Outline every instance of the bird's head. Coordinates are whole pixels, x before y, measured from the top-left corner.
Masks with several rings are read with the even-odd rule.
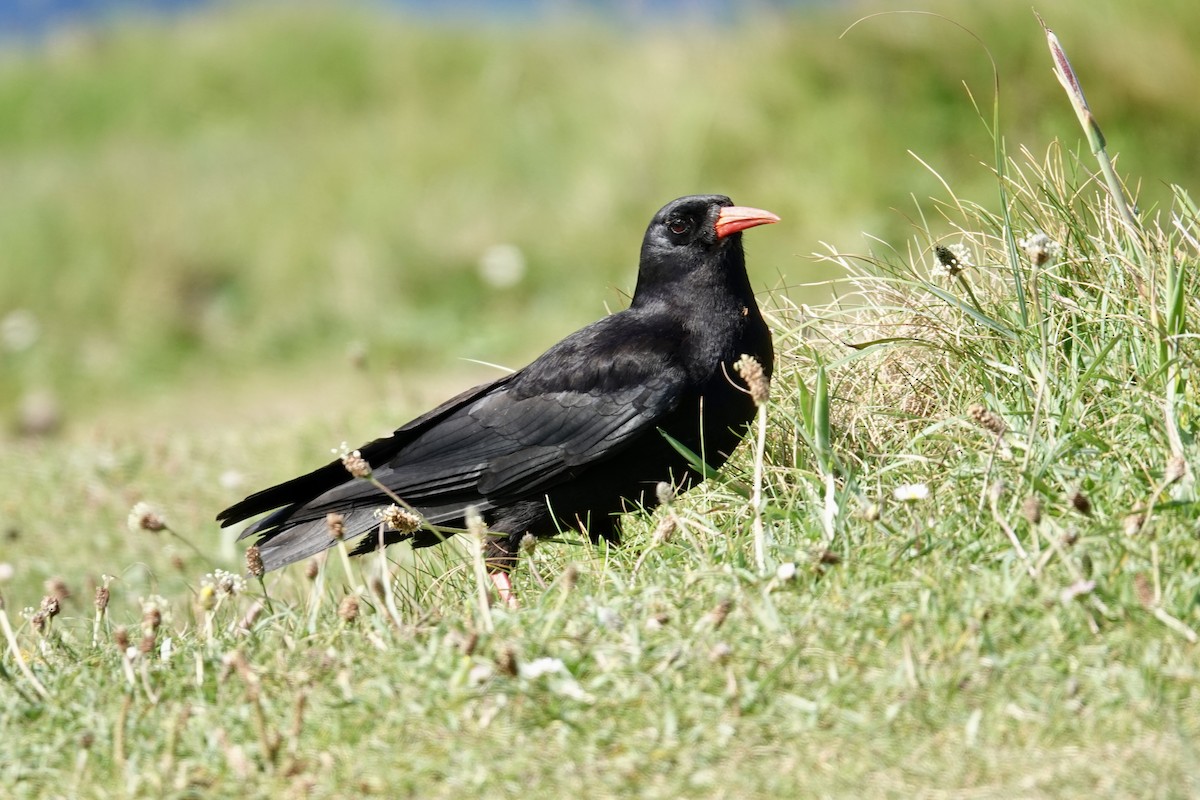
[[[676,199],[659,210],[650,223],[643,240],[638,290],[655,285],[676,285],[687,276],[699,272],[709,272],[730,278],[746,280],[740,232],[748,228],[778,222],[780,217],[770,212],[755,208],[735,206],[730,198],[722,195],[699,195]]]

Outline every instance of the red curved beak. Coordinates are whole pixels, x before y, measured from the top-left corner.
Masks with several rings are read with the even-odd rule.
[[[723,238],[733,233],[764,224],[771,224],[781,221],[779,217],[771,212],[755,208],[735,206],[722,208],[715,225],[717,239]]]

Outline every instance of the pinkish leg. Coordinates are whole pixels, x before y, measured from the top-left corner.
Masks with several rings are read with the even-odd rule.
[[[509,574],[505,572],[493,572],[488,574],[494,585],[500,600],[507,608],[515,610],[520,607],[516,597]]]

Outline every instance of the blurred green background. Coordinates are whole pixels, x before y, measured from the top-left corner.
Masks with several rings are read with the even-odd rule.
[[[809,256],[825,242],[865,252],[875,236],[904,246],[918,199],[943,195],[939,182],[909,151],[931,164],[963,196],[994,205],[991,65],[981,44],[944,19],[915,15],[872,17],[841,37],[850,24],[891,4],[829,4],[782,9],[747,5],[735,16],[660,15],[635,23],[584,10],[513,21],[428,18],[374,6],[237,3],[171,16],[58,28],[35,40],[10,39],[0,58],[0,436],[208,425],[234,428],[391,398],[411,411],[467,379],[495,374],[464,359],[520,366],[565,333],[623,305],[634,281],[639,240],[650,215],[668,199],[695,192],[720,192],[780,214],[785,223],[747,237],[753,282],[810,303],[825,299],[831,289],[805,285],[837,276]],[[1124,173],[1140,179],[1143,209],[1165,200],[1167,181],[1197,187],[1195,86],[1200,84],[1200,8],[1193,3],[1066,0],[1038,5],[1067,47]],[[1041,30],[1025,4],[940,2],[925,5],[970,29],[990,49],[1000,76],[1002,129],[1011,146],[1081,148],[1079,128],[1053,77]]]

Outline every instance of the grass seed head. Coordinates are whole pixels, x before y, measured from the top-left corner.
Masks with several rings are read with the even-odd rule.
[[[342,454],[341,459],[342,463],[346,470],[354,477],[360,479],[366,479],[371,477],[372,471],[370,464],[362,456],[360,450],[356,450]]]
[[[1002,417],[994,412],[989,410],[981,404],[975,403],[968,408],[968,414],[975,423],[981,427],[999,436],[1005,433],[1007,427]]]
[[[1042,232],[1037,232],[1020,240],[1018,244],[1023,250],[1033,265],[1039,267],[1056,258],[1061,252],[1061,245]]]
[[[262,578],[265,572],[264,566],[260,551],[257,545],[253,545],[246,550],[245,557],[247,572],[255,578]]]
[[[765,374],[762,364],[752,356],[743,353],[734,365],[734,369],[743,379],[756,406],[763,406],[769,399],[770,383]]]
[[[1021,513],[1030,525],[1039,525],[1042,519],[1042,512],[1043,508],[1041,500],[1035,496],[1029,496],[1024,501],[1021,508]]]
[[[562,574],[561,579],[561,584],[564,591],[568,593],[572,591],[578,583],[579,575],[579,569],[576,564],[572,563],[567,565]]]
[[[356,621],[359,616],[360,610],[360,605],[357,596],[351,594],[344,596],[339,606],[338,615],[345,623],[352,623]]]
[[[40,606],[40,611],[44,613],[49,620],[58,615],[61,609],[61,605],[58,597],[51,595],[43,596]]]
[[[422,521],[420,517],[412,512],[397,505],[393,504],[385,508],[375,510],[375,517],[384,523],[389,528],[402,534],[412,533],[420,529],[422,525]]]
[[[166,600],[158,594],[139,599],[142,611],[142,630],[149,633],[155,633],[159,628],[169,617],[170,608]]]
[[[238,631],[242,633],[248,633],[251,629],[265,608],[265,606],[262,601],[256,600],[247,610],[245,614],[238,624]]]
[[[714,630],[719,629],[724,623],[733,607],[734,604],[732,599],[726,598],[719,602],[718,605],[703,618],[705,622],[709,623]]]
[[[110,591],[107,586],[101,585],[96,588],[94,602],[95,607],[97,611],[102,613],[106,611],[108,605],[110,600]]]
[[[132,532],[145,531],[156,533],[168,528],[165,517],[159,508],[148,502],[142,501],[135,504],[128,513],[127,524]]]
[[[1071,505],[1076,511],[1085,516],[1091,516],[1092,512],[1092,505],[1090,499],[1077,488],[1070,495],[1068,499]]]
[[[1134,586],[1136,595],[1139,603],[1143,608],[1150,609],[1155,605],[1154,598],[1154,591],[1151,583],[1143,573],[1137,573],[1134,577]]]
[[[125,653],[130,646],[129,632],[126,626],[121,625],[116,627],[113,632],[114,642],[117,648],[121,653]]]
[[[482,539],[487,533],[487,526],[482,516],[476,506],[472,505],[467,507],[464,514],[466,526],[469,534]]]
[[[515,650],[510,645],[505,645],[501,650],[496,660],[498,670],[503,674],[509,677],[516,677],[519,673],[519,664]]]
[[[345,536],[345,528],[343,515],[337,512],[329,512],[325,518],[325,524],[328,532],[331,537],[336,540],[342,540]]]
[[[653,533],[652,541],[657,542],[664,542],[669,541],[677,529],[678,525],[677,519],[673,514],[669,514],[660,519]]]
[[[964,270],[973,266],[970,251],[961,242],[947,246],[937,245],[934,250],[937,263],[932,272],[934,277],[950,279],[954,278],[961,274]]]

